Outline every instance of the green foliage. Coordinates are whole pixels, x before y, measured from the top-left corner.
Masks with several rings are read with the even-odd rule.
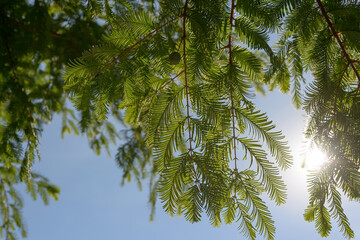
[[[59,190],[45,178],[32,172],[31,166],[40,156],[38,148],[42,125],[51,121],[54,113],[63,115],[62,137],[65,133],[86,134],[93,149],[98,155],[103,147],[109,152],[109,143],[122,139],[115,158],[123,173],[123,182],[135,179],[141,187],[141,179],[150,177],[150,200],[153,216],[157,198],[161,200],[164,210],[170,214],[183,214],[189,222],[199,222],[205,213],[213,226],[237,222],[240,230],[247,239],[256,239],[258,233],[267,239],[275,239],[275,225],[268,208],[262,197],[263,192],[278,205],[286,202],[286,188],[279,171],[291,167],[292,158],[284,137],[267,116],[258,110],[252,101],[256,92],[265,92],[264,87],[292,93],[295,107],[304,107],[310,117],[305,133],[308,138],[328,154],[329,162],[309,178],[309,205],[304,215],[306,221],[315,221],[316,230],[323,236],[328,236],[331,229],[330,217],[336,220],[345,237],[352,238],[354,234],[342,207],[340,189],[349,199],[359,201],[360,194],[359,107],[359,38],[360,8],[356,1],[284,0],[248,0],[238,1],[212,0],[84,1],[19,1],[0,2],[1,19],[0,70],[0,186],[1,233],[8,239],[15,239],[15,229],[26,235],[21,219],[22,203],[16,191],[16,185],[23,181],[34,200],[39,195],[47,205],[50,196],[57,200]],[[305,83],[304,74],[310,71],[315,78],[302,93]],[[280,35],[274,49],[269,44],[270,35],[277,31]],[[119,135],[113,121],[118,120],[125,129]],[[74,105],[75,109],[66,107],[67,97]]]
[[[17,239],[17,229],[22,237],[26,237],[26,230],[22,221],[21,211],[23,204],[17,190],[19,184],[26,184],[28,192],[34,200],[39,197],[47,204],[51,202],[49,198],[58,199],[59,189],[44,177],[33,172],[31,167],[38,158],[40,161],[39,141],[43,126],[51,121],[55,113],[63,116],[62,134],[73,132],[79,133],[79,125],[87,135],[94,150],[98,152],[101,146],[108,147],[108,142],[117,139],[115,128],[107,121],[90,120],[77,114],[71,109],[66,107],[66,96],[61,75],[64,68],[64,64],[78,56],[86,49],[90,48],[105,31],[105,27],[97,23],[93,18],[102,13],[97,1],[92,1],[86,6],[77,1],[24,1],[16,0],[14,1],[1,1],[0,6],[0,167],[0,238],[11,239]],[[114,109],[114,117],[119,116]]]
[[[322,236],[328,236],[331,229],[330,217],[335,218],[345,238],[354,238],[354,233],[341,205],[341,196],[338,190],[342,190],[349,199],[359,201],[359,166],[360,161],[359,148],[359,92],[360,80],[358,58],[359,60],[359,42],[352,37],[359,34],[359,14],[360,8],[356,1],[316,1],[304,0],[287,7],[292,10],[285,19],[282,38],[279,44],[279,56],[288,67],[293,74],[294,83],[293,88],[297,89],[304,70],[310,70],[314,78],[313,82],[307,86],[303,106],[308,114],[309,118],[305,133],[312,143],[328,154],[328,162],[309,178],[309,185],[310,201],[304,215],[306,221],[315,221],[315,227]],[[298,98],[295,90],[294,100]]]
[[[272,60],[274,54],[268,43],[268,33],[276,22],[276,16],[271,15],[271,5],[258,3],[259,8],[253,8],[250,12],[248,6],[229,7],[224,1],[161,1],[156,12],[137,10],[115,17],[116,26],[103,39],[101,45],[94,47],[67,66],[65,76],[67,88],[77,109],[83,111],[105,107],[105,111],[92,111],[90,118],[104,119],[107,114],[106,107],[114,105],[120,100],[120,107],[125,113],[125,120],[135,131],[130,144],[119,148],[117,159],[120,167],[124,169],[124,178],[129,179],[133,175],[138,180],[146,171],[152,175],[151,201],[155,205],[154,195],[159,195],[165,211],[171,214],[183,213],[189,222],[201,221],[203,212],[207,214],[213,226],[219,226],[223,221],[228,224],[236,221],[240,223],[240,229],[248,238],[255,239],[257,231],[268,239],[274,239],[275,227],[269,211],[261,197],[263,191],[278,204],[284,203],[286,198],[285,185],[281,178],[277,165],[286,170],[291,164],[291,155],[281,133],[274,130],[274,126],[263,113],[259,112],[251,101],[253,89],[262,89],[263,84],[264,54]],[[171,57],[174,52],[180,53],[181,61],[174,64]],[[240,171],[236,166],[241,158],[246,162]],[[162,18],[169,9],[171,13],[168,18]],[[268,153],[275,158],[275,163],[268,157]],[[264,150],[263,143],[269,148]]]

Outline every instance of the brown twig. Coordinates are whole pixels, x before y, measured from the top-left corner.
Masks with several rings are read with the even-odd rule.
[[[226,49],[229,49],[230,45],[228,44],[224,46],[219,49],[219,51]]]
[[[119,55],[114,59],[110,62],[108,63],[100,69],[95,73],[88,77],[87,80],[89,80],[96,76],[98,74],[102,72],[106,69],[112,65],[124,55],[134,48],[139,45],[148,38],[157,32],[164,27],[178,19],[182,17],[181,15],[177,17],[173,19],[172,19],[165,23],[160,26],[148,34],[140,40],[128,48]]]
[[[178,46],[177,51],[178,52],[179,52],[181,45],[183,41],[181,40]]]
[[[355,61],[351,59],[345,47],[343,42],[341,40],[339,34],[336,30],[326,11],[324,6],[321,1],[322,0],[316,0],[316,1],[318,4],[322,14],[325,19],[325,20],[333,35],[337,41],[342,51],[342,52],[348,63],[350,65],[354,72],[358,80],[359,84],[360,84],[360,75],[356,68],[354,64]],[[360,85],[357,86],[359,86],[358,89],[360,86]]]

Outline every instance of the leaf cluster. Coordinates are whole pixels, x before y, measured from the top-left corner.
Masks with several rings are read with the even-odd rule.
[[[309,190],[310,196],[309,205],[304,214],[306,221],[315,221],[316,230],[323,236],[328,236],[331,229],[330,217],[336,219],[341,230],[346,238],[354,238],[354,233],[342,208],[340,190],[351,200],[359,200],[359,130],[359,84],[360,80],[359,69],[359,42],[357,36],[360,32],[359,24],[360,8],[356,1],[311,1],[303,0],[287,6],[292,11],[284,19],[282,38],[279,44],[278,56],[282,60],[286,70],[292,73],[292,81],[295,103],[300,104],[296,99],[303,100],[303,107],[309,117],[305,132],[306,137],[310,139],[312,145],[316,145],[327,154],[328,162],[309,178]],[[299,97],[304,71],[311,71],[314,80],[306,86],[304,98]],[[281,80],[273,79],[274,84],[279,81],[286,81],[290,82],[288,77]],[[327,202],[330,210],[325,206]]]
[[[124,120],[132,128],[129,142],[118,149],[117,161],[124,172],[124,178],[129,180],[132,174],[138,181],[146,170],[152,176],[150,201],[155,207],[156,195],[161,199],[164,210],[170,214],[183,214],[189,222],[201,221],[204,212],[215,227],[225,223],[239,222],[239,229],[250,239],[256,239],[256,231],[268,239],[274,239],[275,227],[270,212],[260,195],[264,192],[278,204],[284,203],[286,198],[285,185],[281,178],[278,168],[287,169],[291,164],[291,155],[282,135],[264,113],[257,110],[252,102],[255,90],[261,90],[264,85],[263,76],[266,58],[273,59],[274,53],[268,44],[269,34],[273,29],[277,16],[271,14],[273,6],[263,1],[242,1],[243,5],[229,6],[227,1],[215,0],[211,1],[160,1],[155,14],[141,9],[114,17],[115,26],[102,40],[101,44],[92,48],[67,66],[65,76],[67,89],[76,108],[81,111],[90,110],[93,118],[106,119],[109,108],[119,101],[119,107],[124,113]],[[179,64],[171,65],[167,57],[174,52],[179,52],[182,58]],[[274,156],[274,162],[269,156]]]

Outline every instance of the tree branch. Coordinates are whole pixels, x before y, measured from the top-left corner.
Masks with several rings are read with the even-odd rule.
[[[336,121],[335,117],[337,109],[337,103],[338,89],[339,89],[343,78],[349,66],[349,63],[348,63],[345,68],[344,71],[343,71],[338,83],[337,89],[335,90],[334,107],[333,111],[334,117],[334,134],[336,134],[336,128],[335,124],[336,126]]]
[[[351,59],[342,41],[341,40],[339,35],[334,26],[334,25],[329,18],[324,6],[321,1],[322,0],[316,0],[316,1],[318,4],[322,14],[325,19],[325,20],[333,35],[337,41],[342,51],[342,52],[348,63],[350,65],[354,72],[358,80],[358,81],[360,85],[360,75],[356,68],[354,64],[355,61]]]
[[[177,17],[173,19],[172,19],[165,23],[160,26],[148,34],[140,40],[128,48],[119,55],[114,59],[110,62],[108,63],[100,69],[95,73],[87,78],[87,80],[89,80],[91,79],[108,68],[112,65],[124,55],[134,48],[139,45],[148,38],[157,32],[164,27],[178,19],[182,17],[181,15]]]
[[[237,193],[236,187],[237,169],[238,171],[237,165],[236,144],[236,137],[235,116],[235,112],[233,96],[232,75],[230,70],[229,80],[230,88],[230,97],[231,105],[232,125],[232,129],[233,147],[235,166],[235,192],[234,196],[236,197],[236,191]],[[233,24],[234,16],[235,4],[235,0],[232,0],[230,18],[229,17],[230,26],[231,30],[229,36],[229,42],[227,46],[229,50],[229,66],[231,67],[233,63],[232,54],[232,38],[233,30],[234,22]]]
[[[183,51],[184,71],[185,85],[186,103],[186,107],[187,117],[186,115],[188,127],[189,141],[189,149],[190,159],[195,177],[195,183],[199,183],[199,180],[197,176],[193,158],[193,153],[192,142],[192,138],[190,120],[190,113],[189,88],[187,74],[187,69],[186,48],[186,21],[188,5],[188,0],[186,0],[184,8],[184,11],[182,15],[183,17],[183,27],[182,25],[183,34],[182,38],[183,42]]]
[[[3,34],[2,37],[6,48],[9,61],[10,67],[12,71],[15,83],[18,85],[22,93],[25,95],[27,104],[28,114],[28,120],[31,127],[31,132],[32,136],[35,140],[32,141],[34,141],[35,149],[39,159],[40,159],[40,154],[38,149],[38,145],[39,141],[37,134],[36,135],[34,124],[35,120],[31,109],[32,103],[25,91],[24,87],[20,82],[20,81],[16,72],[16,68],[14,62],[11,52],[8,40],[6,34]],[[27,180],[29,181],[31,177],[31,171],[30,160],[28,159],[27,161],[26,170]],[[28,139],[28,145],[27,148],[28,149],[30,145],[32,140],[29,139],[30,138],[29,133],[26,132],[26,129],[23,129],[24,132]],[[4,25],[8,23],[6,19],[4,14],[3,21]],[[27,150],[25,152],[25,157],[28,158],[27,153],[29,151]],[[2,9],[2,13],[4,13],[4,9]]]

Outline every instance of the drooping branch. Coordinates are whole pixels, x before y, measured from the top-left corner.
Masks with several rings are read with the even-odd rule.
[[[199,181],[197,177],[196,171],[194,163],[193,156],[192,139],[192,135],[190,121],[190,110],[189,91],[189,87],[187,75],[187,68],[186,47],[186,23],[188,4],[188,0],[186,0],[184,8],[183,17],[183,24],[182,28],[183,34],[182,38],[183,44],[183,52],[184,72],[185,85],[186,103],[186,115],[188,127],[189,140],[188,138],[189,144],[189,151],[190,159],[195,177],[196,179],[196,183],[200,182]]]
[[[341,40],[339,34],[336,30],[326,11],[324,6],[321,1],[322,0],[316,0],[316,1],[318,4],[322,14],[325,19],[325,20],[333,35],[337,41],[342,51],[342,52],[348,63],[350,65],[354,72],[358,80],[358,81],[360,85],[360,75],[354,64],[357,61],[352,60],[345,47],[343,42]]]
[[[39,153],[38,146],[37,146],[39,142],[38,136],[36,134],[34,128],[35,130],[34,124],[35,120],[33,116],[33,113],[30,106],[34,105],[33,104],[29,98],[26,92],[24,87],[20,82],[20,80],[16,72],[16,68],[13,57],[11,51],[8,39],[6,34],[3,34],[2,37],[5,44],[5,46],[7,53],[11,70],[13,74],[13,78],[15,83],[20,86],[19,87],[20,91],[26,96],[26,100],[28,111],[28,117],[29,123],[31,127],[31,133],[33,136],[35,140],[35,147],[37,154],[40,160],[40,155]],[[26,171],[27,179],[28,181],[31,177],[31,170],[30,161],[27,158],[26,162]],[[7,21],[4,14],[3,20],[3,23],[7,24]],[[27,153],[28,150],[26,150],[25,155],[25,157],[28,158]],[[29,138],[28,143],[28,148],[30,144],[31,140]],[[2,9],[3,14],[4,13],[4,9]],[[26,135],[27,135],[25,130],[24,130]],[[4,189],[5,193],[7,192]]]
[[[335,118],[335,117],[337,110],[337,101],[338,91],[340,87],[342,80],[349,66],[349,64],[347,64],[339,80],[335,94],[334,103],[333,111],[334,117]],[[335,119],[334,120],[334,131],[336,128],[336,124]],[[335,130],[334,132],[336,133]]]
[[[232,129],[233,147],[235,166],[235,176],[237,176],[237,169],[238,171],[237,165],[236,144],[236,135],[235,116],[235,112],[233,96],[233,88],[232,83],[233,85],[232,78],[232,72],[230,68],[229,80],[230,90],[231,111],[232,119]],[[234,19],[235,1],[236,0],[232,0],[231,7],[231,11],[229,20],[231,29],[229,35],[229,41],[227,46],[229,50],[229,65],[231,69],[231,67],[233,63],[232,50],[232,42],[233,42],[232,38],[234,23],[233,24]],[[236,187],[236,181],[235,184],[235,197],[237,192]]]
[[[182,17],[182,15],[179,16],[175,18],[174,18],[163,24],[154,30],[152,31],[137,42],[118,55],[118,56],[104,66],[95,73],[88,77],[87,80],[89,80],[91,79],[111,66],[119,60],[120,58],[140,44],[148,38],[166,26],[173,22]]]

